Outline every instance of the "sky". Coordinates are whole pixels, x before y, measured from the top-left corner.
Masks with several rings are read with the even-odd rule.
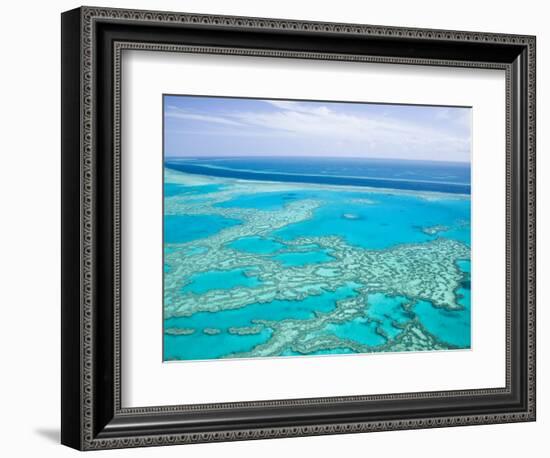
[[[166,157],[247,156],[285,156],[352,157],[469,162],[471,143],[471,108],[314,101],[301,101],[169,95],[164,95],[164,137]]]

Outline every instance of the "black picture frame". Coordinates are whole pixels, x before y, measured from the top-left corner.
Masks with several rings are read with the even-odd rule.
[[[83,450],[376,431],[528,421],[535,421],[535,37],[531,36],[238,17],[83,7],[62,13],[62,424],[61,443]],[[503,69],[506,73],[506,199],[506,340],[506,388],[328,398],[133,408],[121,408],[120,322],[120,138],[120,52],[125,49],[287,57]]]

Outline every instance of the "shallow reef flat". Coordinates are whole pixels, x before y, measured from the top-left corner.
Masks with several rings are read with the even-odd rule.
[[[362,206],[361,216],[356,212],[341,212],[348,224],[365,224],[375,208],[379,215],[389,190],[336,186],[259,182],[192,175],[165,169],[165,184],[176,184],[182,188],[165,195],[164,209],[166,218],[179,217],[188,218],[189,223],[177,237],[166,232],[175,230],[165,224],[164,277],[165,359],[172,360],[405,351],[415,351],[469,348],[469,294],[464,295],[464,286],[469,283],[469,196],[405,192],[390,193],[393,199],[403,195],[405,206],[412,198],[419,205],[418,220],[407,221],[407,229],[380,226],[382,231],[402,231],[383,249],[366,248],[341,232],[331,230],[330,221],[321,221],[313,234],[303,233],[296,237],[280,237],[281,231],[319,216],[328,205]],[[209,218],[208,228],[193,227],[193,218]],[[253,198],[268,193],[279,193],[275,205],[273,199]],[[457,337],[456,321],[463,324]],[[236,206],[231,202],[247,202],[246,206]]]

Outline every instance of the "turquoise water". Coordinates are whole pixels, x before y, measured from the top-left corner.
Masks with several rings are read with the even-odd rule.
[[[259,237],[253,236],[255,237],[243,237],[236,240],[227,245],[229,247],[240,251],[259,254],[267,254],[275,252],[286,246],[282,244],[267,238]]]
[[[374,197],[375,194],[366,192],[347,189],[335,190],[328,190],[309,188],[298,188],[291,191],[276,191],[241,195],[227,201],[222,202],[215,205],[224,208],[250,208],[267,211],[268,210],[278,210],[291,203],[306,199],[327,201],[328,202],[338,202],[349,201],[352,199],[362,199],[368,197]],[[376,196],[381,195],[377,193]]]
[[[457,260],[457,264],[460,270],[463,272],[470,274],[471,272],[471,264],[470,260]]]
[[[459,296],[458,303],[464,308],[461,310],[448,310],[434,307],[430,302],[424,301],[418,302],[414,307],[414,312],[428,331],[437,336],[439,340],[461,348],[468,348],[471,344],[471,291],[469,284],[470,261],[459,261],[457,263],[463,272],[466,273],[466,280],[462,283],[467,285],[467,288],[462,287],[457,290]]]
[[[334,257],[330,256],[326,251],[320,250],[318,251],[296,252],[287,253],[283,253],[273,256],[272,260],[273,259],[280,262],[286,266],[302,266],[308,264],[320,263],[329,261],[334,260]]]
[[[239,220],[225,218],[217,215],[164,215],[164,243],[183,243],[211,236],[219,232],[224,229],[240,224]]]
[[[217,192],[223,190],[224,186],[219,184],[214,184],[194,186],[186,186],[181,184],[171,183],[164,183],[164,197],[171,197],[181,195],[188,196],[204,194]]]
[[[334,334],[342,339],[351,339],[364,345],[373,346],[377,346],[386,343],[386,339],[376,332],[377,324],[361,316],[350,321],[336,324],[329,324],[326,329],[326,332]]]
[[[233,309],[225,309],[215,312],[195,312],[188,316],[166,318],[165,328],[194,329],[191,335],[164,335],[164,359],[169,360],[218,358],[232,354],[252,352],[259,345],[268,343],[278,328],[276,324],[286,320],[300,320],[313,323],[318,317],[335,311],[338,301],[359,295],[358,283],[343,282],[326,263],[339,262],[330,251],[315,243],[303,243],[299,246],[290,242],[305,237],[337,236],[356,249],[383,250],[406,244],[421,244],[441,238],[456,240],[470,247],[470,200],[468,196],[432,195],[428,192],[400,194],[347,187],[320,189],[307,185],[293,184],[288,191],[234,193],[228,201],[210,204],[218,191],[233,191],[231,180],[215,184],[185,186],[181,184],[165,183],[165,198],[186,197],[209,207],[212,214],[167,214],[164,218],[165,253],[173,263],[173,253],[182,253],[181,262],[224,250],[239,259],[239,252],[245,257],[239,267],[228,270],[219,265],[184,279],[189,282],[174,293],[186,297],[205,294],[214,290],[230,293],[247,289],[254,292],[258,301]],[[403,332],[403,325],[416,320],[441,343],[453,348],[469,348],[471,343],[471,309],[470,260],[456,259],[456,264],[464,276],[455,293],[462,310],[450,310],[436,307],[428,300],[419,300],[389,291],[368,293],[363,316],[351,318],[344,322],[327,324],[306,336],[327,335],[373,347],[389,344]],[[259,210],[267,222],[271,213],[284,211],[290,204],[305,200],[317,203],[311,217],[272,231],[259,231],[254,235],[238,236],[219,247],[201,245],[201,241],[231,227],[236,227],[247,222],[215,214],[216,210],[230,216],[233,209]],[[306,287],[294,287],[300,295],[298,299],[263,301],[273,296],[263,292],[262,288],[274,283],[261,280],[259,263],[277,261],[273,269],[302,269],[315,264],[319,282]],[[354,352],[343,344],[337,347],[311,351],[307,355],[330,355]],[[269,322],[260,326],[258,333],[246,335],[230,334],[228,329],[258,326],[256,321]],[[165,256],[164,276],[172,276],[180,270],[171,267]],[[288,348],[278,356],[295,356],[303,354]],[[328,284],[337,286],[333,292],[321,289]],[[214,336],[204,332],[205,328],[219,330]],[[174,249],[173,244],[189,243],[188,247]],[[283,298],[287,287],[281,283],[279,292]],[[176,297],[165,299],[167,305],[175,303]],[[246,182],[240,180],[239,190]]]
[[[454,199],[429,201],[421,198],[404,195],[363,195],[364,198],[374,198],[377,204],[356,204],[343,193],[336,193],[332,200],[315,211],[312,219],[289,225],[282,229],[275,231],[273,235],[284,240],[293,240],[306,234],[312,236],[337,235],[345,238],[349,244],[368,249],[384,249],[400,243],[419,243],[433,240],[439,236],[453,238],[470,244],[469,227],[456,227],[464,220],[469,220],[470,210],[470,201],[465,199],[460,200]],[[445,232],[438,235],[427,235],[421,228],[442,225],[455,228],[453,232]]]
[[[237,269],[222,271],[210,271],[196,274],[189,278],[190,283],[182,288],[182,292],[191,292],[197,294],[202,294],[211,290],[222,289],[230,289],[238,287],[254,287],[262,283],[254,274],[254,268],[239,268]]]
[[[282,193],[278,192],[267,192],[269,193],[247,194],[240,196],[228,201],[216,204],[216,206],[227,208],[232,208],[236,207],[241,208],[251,208],[261,210],[272,210],[280,208],[286,204],[304,198],[300,193],[286,192]]]
[[[334,309],[337,300],[357,296],[355,289],[358,285],[350,284],[340,288],[333,292],[326,291],[319,295],[309,297],[301,301],[277,300],[265,303],[254,303],[242,308],[215,312],[198,312],[188,317],[176,317],[165,320],[165,327],[186,328],[191,328],[199,330],[206,328],[214,328],[226,330],[231,327],[246,327],[253,326],[255,320],[279,321],[287,319],[309,319],[315,317],[315,312],[328,312]],[[241,335],[235,335],[234,339],[240,339]]]
[[[368,295],[367,306],[367,313],[368,317],[376,321],[382,329],[390,338],[395,338],[403,330],[393,323],[404,324],[412,318],[413,314],[406,311],[403,306],[410,302],[408,298],[401,296],[392,297],[381,293],[376,293]]]
[[[443,309],[434,307],[430,302],[424,301],[420,301],[414,307],[414,312],[428,331],[438,337],[439,340],[462,348],[470,346],[470,311],[468,306],[463,312],[455,311],[450,311]],[[469,290],[459,290],[460,293],[465,295],[465,297],[469,297]]]

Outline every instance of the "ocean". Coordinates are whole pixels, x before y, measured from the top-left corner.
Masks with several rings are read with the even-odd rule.
[[[470,194],[470,167],[469,163],[349,158],[272,157],[237,157],[233,158],[213,157],[189,159],[168,158],[165,162],[166,167],[187,173],[228,178],[268,181],[291,182],[370,187],[466,194]]]
[[[462,163],[346,158],[253,157],[166,158],[164,164],[164,360],[173,361],[230,358],[315,356],[377,352],[426,351],[467,349],[471,347],[470,254],[470,166]]]

